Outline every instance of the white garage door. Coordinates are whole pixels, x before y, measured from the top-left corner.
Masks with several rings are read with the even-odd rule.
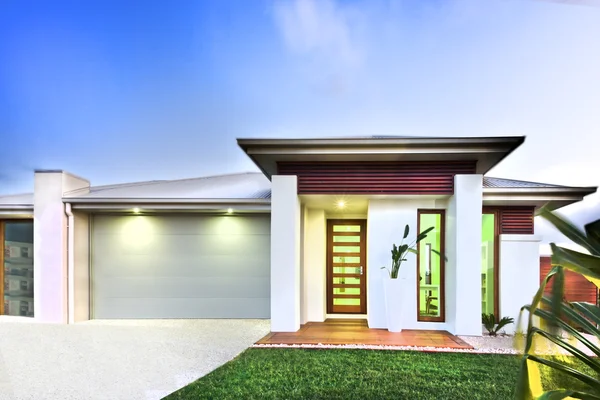
[[[182,215],[176,216],[120,216],[96,215],[93,220],[92,233],[92,278],[91,282],[93,318],[270,318],[270,217],[265,215],[221,216]]]

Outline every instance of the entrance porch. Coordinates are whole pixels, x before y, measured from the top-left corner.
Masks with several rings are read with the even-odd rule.
[[[255,344],[271,345],[282,344],[290,345],[299,344],[316,344],[339,345],[351,344],[362,345],[407,346],[464,349],[474,348],[459,338],[446,331],[436,330],[404,330],[398,333],[391,333],[384,329],[370,329],[365,319],[328,319],[323,322],[308,322],[301,326],[300,330],[296,332],[271,332]]]

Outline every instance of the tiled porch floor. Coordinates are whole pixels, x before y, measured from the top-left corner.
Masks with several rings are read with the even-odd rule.
[[[302,326],[298,332],[284,332],[270,333],[255,344],[332,344],[336,345],[351,344],[432,347],[463,349],[473,349],[470,345],[446,331],[416,330],[404,330],[398,333],[392,333],[382,329],[369,329],[366,320],[346,319],[329,319],[324,322],[309,322]]]

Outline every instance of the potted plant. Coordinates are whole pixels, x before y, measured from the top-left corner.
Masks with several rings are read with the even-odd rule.
[[[407,260],[408,253],[417,254],[416,245],[422,240],[426,238],[428,233],[435,228],[431,227],[418,234],[416,240],[409,245],[404,243],[408,236],[410,231],[408,223],[405,227],[403,237],[399,247],[394,243],[391,251],[392,257],[391,268],[384,267],[380,268],[389,271],[384,278],[384,292],[386,312],[386,316],[388,331],[393,332],[401,332],[402,328],[403,311],[405,302],[407,285],[405,274],[399,278],[400,268],[403,262]],[[433,251],[439,255],[438,251],[432,250]]]

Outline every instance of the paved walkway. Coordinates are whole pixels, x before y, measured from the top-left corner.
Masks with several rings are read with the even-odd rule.
[[[329,319],[324,322],[309,322],[302,326],[298,332],[286,333],[270,333],[256,343],[265,345],[276,344],[318,344],[341,345],[349,344],[366,345],[404,346],[431,347],[457,349],[473,349],[473,347],[461,339],[445,331],[419,330],[404,330],[398,333],[392,333],[382,329],[369,329],[365,320],[347,319]]]
[[[92,321],[70,325],[60,325],[16,321],[0,316],[0,399],[65,399],[113,399],[142,400],[159,399],[195,380],[228,361],[269,332],[269,320],[148,320]]]

